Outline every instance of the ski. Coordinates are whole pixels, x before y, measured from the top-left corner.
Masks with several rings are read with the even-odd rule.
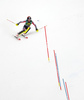
[[[23,34],[20,36],[22,36],[27,39],[29,38]]]
[[[15,36],[14,36],[17,40],[21,40],[19,37]]]

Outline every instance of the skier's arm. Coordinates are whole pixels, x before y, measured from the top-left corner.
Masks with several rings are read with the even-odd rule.
[[[32,23],[35,27],[36,31],[38,31],[38,29],[35,23],[32,21]]]
[[[15,25],[17,26],[21,23],[27,22],[25,21],[21,21]]]

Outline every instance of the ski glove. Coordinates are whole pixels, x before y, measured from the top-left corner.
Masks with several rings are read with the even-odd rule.
[[[39,31],[36,27],[36,32],[38,32]]]
[[[17,23],[16,26],[17,26],[21,23]]]

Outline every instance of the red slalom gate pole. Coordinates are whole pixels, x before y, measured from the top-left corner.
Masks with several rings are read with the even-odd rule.
[[[50,61],[49,54],[48,44],[47,39],[46,28],[46,26],[44,26],[45,36],[46,41],[47,53],[48,57],[48,61]]]
[[[67,91],[68,100],[70,100],[68,91],[67,84],[65,81],[66,93]]]

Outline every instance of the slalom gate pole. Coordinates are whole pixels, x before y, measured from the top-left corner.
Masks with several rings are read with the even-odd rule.
[[[49,54],[48,44],[47,39],[46,28],[46,26],[44,26],[45,36],[46,41],[47,53],[48,57],[48,61],[50,61]]]
[[[63,83],[65,91],[65,92],[67,99],[68,100],[71,100],[67,98],[69,97],[68,96],[65,83],[63,78]]]
[[[56,54],[54,49],[53,51],[54,53],[55,63],[57,72],[58,84],[60,88],[60,90],[62,90],[61,85],[60,79],[58,66]]]
[[[68,100],[70,100],[68,90],[66,81],[65,83],[66,89]]]
[[[7,18],[8,21],[14,24],[16,24],[14,22],[8,19]]]
[[[57,68],[59,80],[60,91],[62,89],[61,86],[60,78],[58,65],[57,58],[57,57],[55,53],[57,65]]]

